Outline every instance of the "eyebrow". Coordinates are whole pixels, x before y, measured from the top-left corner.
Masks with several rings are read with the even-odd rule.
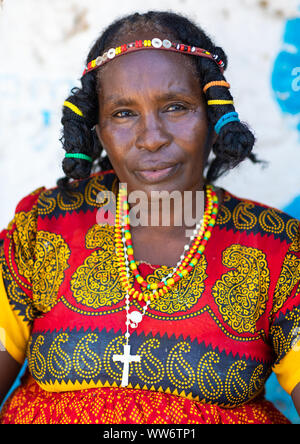
[[[180,90],[176,91],[169,91],[166,93],[157,96],[158,100],[163,101],[186,98],[187,96],[191,97],[191,92],[186,90]],[[110,95],[105,101],[115,106],[131,106],[136,104],[136,101],[130,97],[126,98],[116,95]]]

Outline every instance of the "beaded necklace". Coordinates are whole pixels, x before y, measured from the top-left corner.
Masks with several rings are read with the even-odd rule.
[[[179,281],[188,275],[193,269],[198,262],[205,249],[207,242],[211,235],[212,230],[215,223],[218,210],[218,200],[217,195],[214,189],[211,185],[206,185],[206,206],[203,217],[197,225],[190,240],[190,246],[186,245],[184,250],[188,252],[182,255],[179,262],[168,275],[158,283],[147,284],[138,271],[134,256],[130,230],[129,211],[129,207],[126,191],[120,189],[117,201],[115,231],[115,240],[116,252],[118,260],[120,280],[125,293],[126,327],[124,350],[124,355],[113,355],[113,360],[123,362],[123,369],[121,386],[128,386],[129,366],[130,362],[140,362],[140,356],[130,354],[130,349],[129,340],[130,336],[129,327],[136,328],[143,318],[149,306],[154,299],[164,295]],[[130,308],[130,296],[139,300],[144,300],[145,304],[143,307],[142,312],[136,311],[129,312]],[[130,283],[130,271],[132,271],[135,279],[145,291],[136,290]]]

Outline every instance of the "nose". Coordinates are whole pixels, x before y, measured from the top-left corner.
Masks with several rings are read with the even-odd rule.
[[[139,127],[137,132],[136,143],[136,147],[139,149],[143,149],[154,152],[167,145],[170,144],[171,139],[171,135],[167,131],[159,117],[153,113],[149,114],[140,118]]]

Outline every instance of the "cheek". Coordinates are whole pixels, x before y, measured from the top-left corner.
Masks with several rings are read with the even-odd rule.
[[[100,141],[114,167],[123,165],[125,163],[123,161],[132,143],[132,132],[125,128],[116,127],[114,125],[103,123],[99,128]]]
[[[188,155],[194,157],[201,157],[203,151],[205,146],[208,133],[208,126],[206,117],[202,117],[202,114],[194,113],[188,116],[188,118],[178,124],[179,123],[172,123],[169,127],[169,131],[172,131],[175,136],[178,145],[181,146]]]

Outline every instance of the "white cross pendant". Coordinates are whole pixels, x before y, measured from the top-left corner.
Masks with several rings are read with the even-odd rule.
[[[123,369],[121,386],[123,387],[128,385],[129,370],[129,366],[130,362],[140,362],[140,358],[142,358],[138,355],[130,355],[130,345],[125,343],[124,348],[124,354],[122,355],[113,355],[113,361],[119,361],[123,363]]]

